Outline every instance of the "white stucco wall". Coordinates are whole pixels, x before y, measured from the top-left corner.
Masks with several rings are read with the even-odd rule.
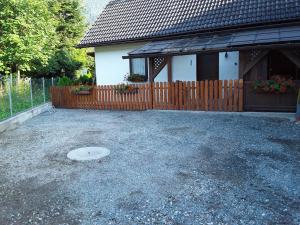
[[[197,71],[196,73],[197,65],[196,55],[185,55],[183,56],[176,56],[172,57],[172,67],[173,77],[173,81],[181,80],[190,81],[196,81],[197,79]]]
[[[237,51],[233,51],[235,52],[227,52],[228,56],[227,59],[225,56],[226,52],[223,52],[219,53],[219,79],[222,80],[234,80],[239,78],[239,52]]]
[[[166,65],[156,77],[154,80],[156,82],[168,82],[168,69]]]
[[[124,76],[129,73],[129,59],[122,59],[122,56],[126,56],[129,52],[134,50],[144,45],[146,43],[139,43],[137,44],[128,44],[108,46],[98,47],[95,48],[96,75],[98,85],[109,85],[118,84],[124,82]]]
[[[172,59],[172,69],[173,81],[181,80],[182,81],[196,81],[197,78],[196,73],[196,55],[185,55],[183,56],[173,56]],[[168,80],[168,70],[167,66],[165,66],[155,79],[155,82],[167,82]]]
[[[143,46],[145,43],[125,44],[121,45],[107,46],[99,47],[95,48],[96,76],[98,85],[105,85],[118,84],[124,82],[124,76],[129,73],[129,61],[126,59],[122,59],[122,56],[126,56],[129,52]],[[183,56],[172,56],[172,65],[173,81],[179,80],[192,81],[197,81],[197,59],[196,55],[185,55]],[[239,75],[239,52],[228,52],[228,58],[225,57],[226,52],[220,52],[219,55],[219,79],[222,80],[234,79],[238,79]],[[156,82],[168,82],[168,70],[166,65],[155,79]]]

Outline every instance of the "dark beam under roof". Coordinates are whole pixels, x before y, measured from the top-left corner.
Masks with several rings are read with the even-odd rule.
[[[297,26],[281,27],[261,29],[228,33],[222,35],[200,36],[190,38],[176,39],[161,41],[155,41],[147,44],[140,48],[130,52],[128,56],[124,56],[123,58],[129,58],[146,57],[158,55],[180,55],[212,51],[229,51],[256,48],[263,48],[286,47],[293,47],[300,44],[300,25]]]

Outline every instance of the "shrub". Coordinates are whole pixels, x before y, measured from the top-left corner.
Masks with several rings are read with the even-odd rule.
[[[92,75],[90,74],[86,74],[88,75],[81,76],[77,79],[75,80],[75,84],[78,85],[92,85],[94,84],[94,80]]]
[[[64,76],[62,77],[60,77],[57,83],[57,86],[71,86],[75,83],[68,77]]]

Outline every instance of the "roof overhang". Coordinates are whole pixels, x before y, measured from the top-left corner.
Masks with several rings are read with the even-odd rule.
[[[128,56],[123,56],[124,59],[133,58],[143,58],[164,55],[182,55],[193,54],[203,52],[209,52],[230,51],[243,50],[257,48],[272,48],[291,47],[300,46],[300,25],[296,26],[279,27],[264,29],[260,29],[245,31],[240,31],[215,35],[205,35],[188,38],[166,40],[162,41],[155,41],[147,44],[129,53]]]

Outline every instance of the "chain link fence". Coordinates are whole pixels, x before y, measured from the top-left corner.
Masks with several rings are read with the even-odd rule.
[[[50,101],[50,87],[56,85],[57,80],[53,78],[48,79],[44,78],[34,79],[28,78],[24,78],[18,79],[12,76],[11,76],[0,79],[0,121],[4,120],[13,116],[19,113],[43,104]]]

